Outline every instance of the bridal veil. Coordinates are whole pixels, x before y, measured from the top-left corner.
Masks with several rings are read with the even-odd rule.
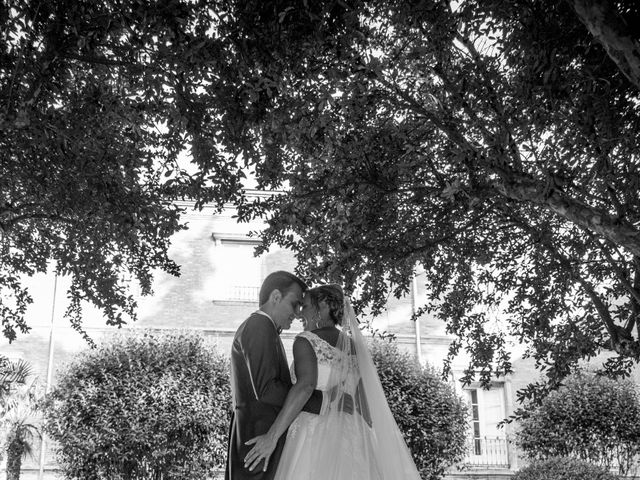
[[[395,480],[399,479],[420,480],[420,476],[402,435],[392,415],[366,341],[359,328],[354,311],[345,295],[342,329],[335,354],[342,356],[333,365],[330,375],[330,400],[321,412],[322,420],[316,426],[320,431],[314,432],[315,444],[310,478],[321,478],[347,480]],[[343,405],[344,399],[351,396],[354,405]]]

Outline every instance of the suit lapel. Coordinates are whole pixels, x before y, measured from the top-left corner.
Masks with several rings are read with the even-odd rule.
[[[286,354],[282,340],[280,336],[280,329],[278,329],[272,319],[265,313],[259,310],[253,314],[255,314],[264,316],[268,318],[271,322],[274,328],[277,337],[277,341],[276,346],[278,353],[280,365],[280,378],[284,381],[291,385],[291,376],[287,359]]]

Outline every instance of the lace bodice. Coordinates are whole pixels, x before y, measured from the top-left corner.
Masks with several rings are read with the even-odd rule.
[[[330,382],[334,383],[338,381],[337,375],[331,375],[334,370],[345,366],[343,362],[353,362],[351,356],[334,347],[326,341],[317,335],[311,332],[306,331],[301,333],[297,337],[303,338],[309,342],[313,349],[317,359],[317,367],[318,375],[316,389],[323,391],[329,390],[334,385],[329,385]],[[354,369],[343,369],[344,373],[350,377],[348,381],[355,390],[356,380],[352,373]],[[297,381],[295,374],[295,358],[291,366],[291,376],[294,383]]]

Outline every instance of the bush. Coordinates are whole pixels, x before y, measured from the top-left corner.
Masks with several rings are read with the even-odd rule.
[[[206,344],[201,336],[188,333],[164,334],[145,332],[141,335],[120,336],[97,349],[83,353],[59,375],[57,386],[47,397],[45,404],[45,430],[57,443],[58,461],[65,478],[79,480],[161,478],[165,480],[202,479],[224,463],[226,457],[227,433],[230,415],[230,397],[228,360]]]
[[[640,452],[640,404],[634,384],[629,381],[618,381],[591,374],[580,373],[568,378],[563,386],[548,395],[542,402],[540,406],[532,410],[529,417],[522,420],[516,436],[516,440],[521,449],[532,459],[544,459],[554,457],[570,457],[589,461],[606,468],[617,467],[620,474],[626,474],[634,468],[636,458]]]
[[[400,352],[394,343],[376,341],[372,343],[372,353],[389,405],[411,451],[416,464],[424,479],[433,480],[441,478],[447,467],[462,460],[466,452],[468,406],[455,392],[433,369],[419,367],[412,356]]]
[[[618,480],[617,476],[609,472],[605,469],[587,462],[575,459],[563,457],[557,457],[549,459],[537,461],[517,472],[514,476],[512,480]]]

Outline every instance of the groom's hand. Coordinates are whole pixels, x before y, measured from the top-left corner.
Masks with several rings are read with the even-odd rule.
[[[249,469],[251,471],[259,465],[262,460],[264,460],[263,471],[266,471],[268,467],[270,457],[277,445],[277,439],[273,439],[269,434],[264,434],[253,438],[244,443],[247,445],[255,445],[246,455],[244,461],[244,467]]]

